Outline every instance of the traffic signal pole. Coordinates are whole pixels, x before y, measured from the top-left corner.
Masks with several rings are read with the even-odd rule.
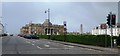
[[[113,35],[112,23],[112,12],[110,12],[110,22],[111,34],[111,48],[113,48],[113,43],[112,39]]]
[[[113,39],[112,41],[113,35],[113,26],[116,25],[116,15],[114,14],[111,13],[113,12],[110,12],[107,17],[107,23],[110,28],[111,34],[111,48],[113,48]]]

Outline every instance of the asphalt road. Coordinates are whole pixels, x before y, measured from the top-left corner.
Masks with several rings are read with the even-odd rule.
[[[14,36],[5,36],[7,37],[3,37],[2,40],[2,54],[117,54],[113,52],[103,51],[97,50],[85,48],[74,46],[66,45],[58,43],[56,43],[52,41],[43,39],[38,39],[40,40],[36,39],[26,39],[22,37]]]

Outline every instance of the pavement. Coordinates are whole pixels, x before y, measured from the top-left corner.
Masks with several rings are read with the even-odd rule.
[[[88,45],[78,44],[74,43],[66,42],[59,41],[51,40],[53,42],[62,44],[67,45],[75,46],[79,47],[92,49],[96,50],[105,51],[109,51],[118,53],[119,49],[117,48],[108,48],[97,46]],[[45,40],[46,40],[46,39],[45,38]]]
[[[113,49],[110,50],[106,48],[104,49],[101,47],[99,47],[84,45],[71,43],[56,41],[44,39],[26,39],[22,37],[14,36],[5,36],[7,37],[3,37],[2,40],[2,54],[118,54],[118,53],[117,51],[113,51],[116,50],[116,49],[113,50]]]

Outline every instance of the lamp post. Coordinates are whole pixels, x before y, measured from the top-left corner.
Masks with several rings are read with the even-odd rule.
[[[47,11],[44,12],[49,14],[47,15],[48,17],[48,37],[50,40],[50,34],[51,36],[50,31],[50,23],[49,25],[50,19],[50,10],[49,7]]]

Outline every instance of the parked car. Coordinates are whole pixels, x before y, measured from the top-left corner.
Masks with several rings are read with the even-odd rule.
[[[13,36],[13,34],[10,34],[10,36]]]
[[[23,37],[26,35],[24,34],[18,34],[18,36]]]
[[[24,38],[31,39],[39,39],[39,37],[35,35],[25,35]]]
[[[5,33],[3,34],[1,35],[3,36],[5,36],[9,35]]]

